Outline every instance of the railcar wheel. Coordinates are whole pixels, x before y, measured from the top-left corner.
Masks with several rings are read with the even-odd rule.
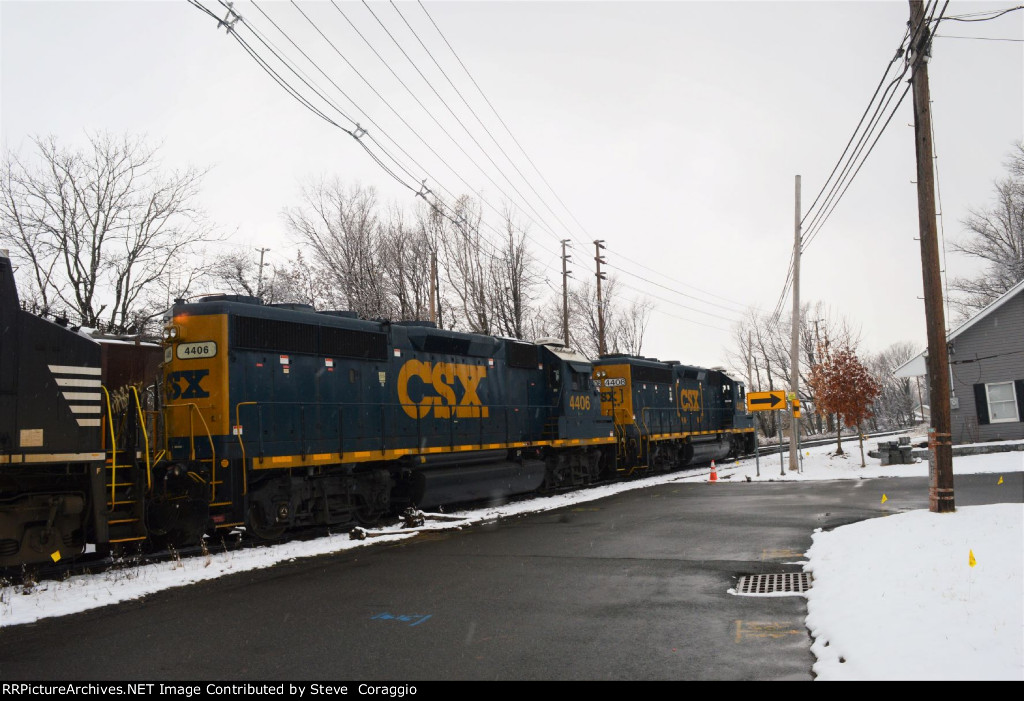
[[[359,525],[368,526],[376,526],[385,513],[381,510],[363,501],[359,506],[356,507],[353,513],[355,519]]]
[[[264,515],[263,510],[258,503],[250,506],[248,516],[246,522],[246,529],[258,539],[268,541],[275,541],[280,539],[284,534],[287,528],[287,524],[271,521]]]

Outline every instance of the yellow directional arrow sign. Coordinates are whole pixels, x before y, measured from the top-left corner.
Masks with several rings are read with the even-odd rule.
[[[785,408],[786,404],[785,392],[781,390],[776,391],[758,392],[747,393],[747,411],[757,411],[781,409]]]

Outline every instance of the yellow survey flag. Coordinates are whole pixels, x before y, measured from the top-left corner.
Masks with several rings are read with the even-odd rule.
[[[998,480],[997,485],[999,485],[1003,484],[1003,478],[1001,475]]]
[[[974,555],[973,554],[973,550],[969,550],[969,565],[970,567],[974,567],[977,563]]]
[[[881,500],[881,503],[885,503],[887,501],[887,497],[884,493]]]

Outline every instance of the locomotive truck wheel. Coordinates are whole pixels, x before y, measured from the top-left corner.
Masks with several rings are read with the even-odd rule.
[[[364,502],[355,508],[353,514],[355,519],[360,525],[367,526],[373,526],[377,524],[385,513],[381,509],[375,508],[369,504]]]
[[[264,515],[263,510],[258,503],[250,505],[246,521],[246,529],[258,539],[268,541],[275,541],[281,539],[287,528],[287,524],[274,522],[268,523],[269,519]]]

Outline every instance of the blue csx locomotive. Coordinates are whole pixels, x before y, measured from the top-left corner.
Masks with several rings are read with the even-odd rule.
[[[104,343],[20,309],[9,258],[0,255],[0,566],[74,558],[90,543],[100,552],[132,543],[189,545],[208,535],[240,527],[260,538],[273,539],[296,527],[368,523],[411,506],[426,508],[572,486],[738,455],[753,448],[753,422],[745,412],[744,386],[719,371],[614,354],[593,362],[553,341],[536,343],[440,330],[428,322],[367,321],[347,312],[317,312],[305,305],[266,305],[251,296],[213,296],[172,307],[160,345]]]

